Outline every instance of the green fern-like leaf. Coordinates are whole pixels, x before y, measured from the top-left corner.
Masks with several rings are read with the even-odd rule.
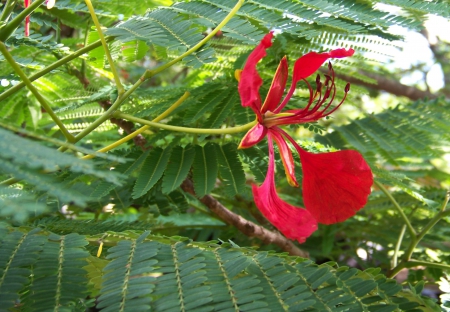
[[[30,291],[26,293],[23,299],[26,310],[33,311],[68,308],[74,304],[77,300],[84,300],[87,290],[87,280],[85,271],[81,268],[86,264],[86,258],[89,254],[84,248],[87,243],[83,236],[73,233],[66,236],[59,236],[54,234],[50,234],[32,270],[33,278],[29,286]]]
[[[42,249],[45,242],[45,236],[39,235],[33,235],[37,232],[36,230],[29,233],[13,232],[1,238],[0,259],[0,303],[3,309],[10,309],[14,307],[19,298],[19,294],[29,282],[31,272],[30,267],[34,265]]]
[[[228,196],[233,196],[242,193],[242,190],[245,189],[245,183],[246,181],[244,172],[240,161],[237,152],[237,145],[230,143],[225,145],[215,145],[216,149],[216,154],[218,158],[219,167],[219,171],[220,175],[223,180],[225,187],[225,191]]]
[[[162,176],[168,162],[171,151],[171,148],[162,149],[160,148],[156,148],[152,150],[142,165],[141,170],[133,190],[132,198],[138,198],[142,196],[148,192],[158,181]]]
[[[33,214],[38,215],[46,210],[46,206],[42,203],[37,203],[34,197],[25,190],[16,189],[11,187],[6,187],[0,186],[0,216],[7,218],[10,218],[15,221],[21,222],[25,221],[27,217]]]
[[[135,241],[122,241],[116,246],[110,249],[107,258],[113,260],[103,269],[104,273],[101,294],[98,299],[99,303],[97,307],[107,311],[149,310],[151,299],[150,295],[156,287],[152,286],[152,282],[156,281],[156,277],[151,275],[158,261],[154,258],[158,252],[158,244],[154,242],[143,242],[144,235]],[[121,275],[116,273],[121,271]]]
[[[184,148],[178,146],[173,148],[170,158],[168,162],[167,170],[165,171],[162,186],[162,193],[169,193],[173,191],[179,187],[188,174],[194,159],[195,149],[191,146]]]
[[[195,156],[193,164],[193,176],[194,186],[197,196],[201,197],[207,194],[214,188],[216,181],[218,169],[215,152],[215,147],[213,143],[208,143],[204,146],[195,146]]]
[[[359,150],[368,158],[377,153],[383,156],[385,160],[393,164],[398,164],[401,157],[419,157],[425,159],[438,156],[443,152],[439,150],[442,146],[444,140],[449,140],[448,132],[450,128],[448,111],[445,109],[449,104],[439,99],[431,101],[419,101],[407,106],[394,108],[378,114],[370,115],[362,119],[356,120],[347,125],[334,128],[335,132],[316,138],[319,142],[331,145],[341,149],[350,146]],[[423,119],[423,112],[426,112],[427,118]]]
[[[324,311],[439,311],[438,306],[410,291],[403,291],[402,286],[380,274],[378,269],[359,270],[346,267],[336,267],[332,264],[317,265],[309,260],[245,248],[240,248],[234,244],[225,243],[220,246],[213,242],[194,243],[178,237],[171,238],[151,235],[147,232],[141,234],[134,232],[110,233],[87,237],[91,241],[101,240],[105,245],[113,246],[107,249],[105,259],[93,258],[85,249],[87,242],[85,238],[76,234],[61,236],[33,231],[25,233],[14,230],[1,238],[2,248],[0,254],[0,280],[2,307],[12,307],[21,293],[21,308],[25,311],[36,311],[44,309],[66,309],[76,302],[83,302],[88,290],[90,295],[100,294],[96,308],[108,311],[147,310],[158,311],[220,311],[224,310],[237,311],[295,311],[309,310]],[[11,279],[17,283],[5,290],[2,283]]]

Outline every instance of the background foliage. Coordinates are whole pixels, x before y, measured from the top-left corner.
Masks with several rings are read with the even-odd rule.
[[[446,1],[332,1],[262,0],[240,1],[241,7],[234,12],[237,1],[93,0],[57,0],[54,8],[47,9],[41,0],[33,1],[30,36],[24,37],[24,8],[21,1],[3,0],[0,27],[0,119],[0,238],[0,307],[12,311],[75,310],[130,311],[135,309],[169,311],[439,311],[448,305],[450,253],[446,189],[450,182],[447,160],[450,134],[449,45],[443,40],[432,40],[424,25],[427,20],[450,17],[450,4]],[[250,184],[262,182],[267,169],[268,153],[264,144],[240,151],[236,148],[244,132],[226,132],[253,121],[254,113],[241,107],[233,71],[242,67],[249,53],[270,29],[277,32],[273,47],[258,68],[265,82],[261,94],[265,94],[280,58],[287,55],[290,65],[304,53],[352,46],[357,52],[353,58],[333,61],[340,98],[347,81],[353,82],[346,102],[331,118],[316,123],[290,127],[288,131],[304,148],[315,152],[352,148],[361,152],[374,170],[376,181],[367,206],[347,222],[321,227],[300,247],[282,238],[254,207]],[[401,71],[391,66],[393,50],[401,49],[404,38],[392,32],[393,26],[422,34],[428,40],[434,63],[442,67],[444,87],[433,91],[424,81],[405,85],[399,82],[418,72],[425,76],[430,69],[422,63]],[[277,185],[279,193],[292,204],[303,206],[301,191],[286,184],[281,163],[277,163]],[[155,119],[160,122],[107,153],[95,153]],[[310,94],[303,84],[289,104],[293,107],[305,106]],[[218,33],[210,33],[226,18],[232,17]],[[90,5],[103,28],[99,34]],[[52,111],[66,130],[65,135],[52,117]],[[101,45],[103,33],[110,53]],[[190,132],[192,128],[216,129]],[[177,106],[168,116],[162,112]]]

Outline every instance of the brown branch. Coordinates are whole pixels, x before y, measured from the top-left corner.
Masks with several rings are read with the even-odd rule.
[[[308,258],[310,254],[300,249],[291,241],[278,232],[273,232],[268,230],[261,226],[254,223],[231,211],[224,206],[216,199],[210,195],[206,195],[199,200],[205,205],[221,219],[228,224],[235,227],[246,236],[259,238],[261,240],[266,244],[275,244],[285,251],[292,255]],[[184,191],[196,196],[195,193],[193,184],[191,180],[187,179],[182,183],[181,187]]]
[[[413,100],[418,100],[426,97],[429,98],[435,98],[438,96],[427,91],[423,91],[414,87],[408,86],[400,83],[400,82],[386,78],[384,76],[371,73],[364,71],[360,71],[361,74],[370,78],[374,79],[378,83],[373,84],[362,81],[352,76],[347,75],[340,73],[335,74],[338,78],[354,84],[366,87],[372,89],[380,90],[385,91],[398,96],[404,96]]]

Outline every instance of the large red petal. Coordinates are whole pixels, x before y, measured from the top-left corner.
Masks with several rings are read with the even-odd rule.
[[[261,59],[266,56],[266,49],[272,45],[272,41],[271,41],[274,33],[270,32],[263,38],[258,46],[251,52],[243,69],[240,78],[238,86],[238,90],[240,95],[242,106],[252,108],[255,113],[261,121],[261,116],[260,112],[261,106],[261,101],[259,93],[259,89],[263,82],[257,71],[256,66]]]
[[[252,187],[255,203],[264,216],[282,233],[289,239],[296,240],[300,243],[304,242],[317,228],[317,222],[307,210],[293,206],[280,199],[276,191],[274,172],[274,158],[273,143],[271,137],[268,135],[269,147],[269,165],[265,181],[260,187],[253,185]]]
[[[264,103],[261,109],[261,113],[263,114],[267,111],[275,111],[276,107],[280,104],[285,89],[288,76],[288,66],[286,57],[283,57],[278,67],[276,72]]]
[[[258,143],[264,138],[267,133],[267,128],[258,122],[257,124],[250,129],[245,135],[241,141],[238,148],[248,148]]]
[[[300,154],[303,171],[303,196],[305,207],[316,219],[319,223],[330,224],[341,222],[355,215],[357,211],[363,208],[371,191],[371,187],[373,183],[373,176],[370,167],[363,158],[361,154],[353,150],[347,150],[335,152],[315,154],[304,151],[300,148],[298,150]]]
[[[310,52],[301,57],[295,62],[294,66],[292,82],[291,86],[288,93],[280,106],[276,109],[275,113],[280,112],[285,106],[295,91],[297,82],[308,77],[318,70],[323,63],[330,58],[339,58],[348,57],[353,55],[355,51],[351,48],[347,50],[342,48],[336,49],[329,52],[320,53],[314,52]]]
[[[293,74],[293,84],[300,80],[308,77],[318,70],[323,63],[330,58],[340,58],[352,56],[354,53],[354,49],[345,50],[347,49],[337,49],[329,52],[321,53],[314,52],[310,52],[301,57],[295,62]]]

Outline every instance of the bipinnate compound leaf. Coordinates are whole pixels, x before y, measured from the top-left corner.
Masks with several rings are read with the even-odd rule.
[[[375,269],[362,271],[346,267],[337,267],[327,264],[318,265],[309,260],[270,252],[259,252],[250,248],[242,248],[230,243],[217,244],[213,242],[191,242],[179,237],[167,237],[151,235],[147,232],[132,231],[126,232],[111,232],[84,237],[75,233],[61,236],[40,230],[22,231],[10,230],[0,237],[0,301],[2,309],[12,309],[19,300],[23,311],[66,310],[84,311],[88,304],[87,297],[97,296],[96,309],[107,311],[268,311],[440,311],[438,306],[410,290],[406,290],[394,280],[386,278]],[[97,259],[86,250],[88,240],[96,246],[102,241],[107,247]],[[97,254],[98,246],[93,252]]]
[[[29,279],[31,272],[31,267],[37,260],[45,242],[46,238],[42,235],[35,235],[35,231],[27,233],[22,233],[17,231],[3,237],[1,242],[0,259],[0,306],[6,310],[14,307],[23,288],[29,283]]]
[[[37,260],[32,267],[32,276],[30,276],[30,284],[26,286],[29,291],[24,294],[22,303],[29,308],[24,310],[37,311],[44,311],[53,310],[57,307],[62,310],[67,309],[72,306],[75,302],[86,299],[88,278],[87,280],[86,272],[82,267],[86,265],[86,259],[89,254],[85,247],[88,243],[84,237],[75,233],[72,233],[64,236],[60,236],[55,234],[50,234],[47,238],[44,244]]]

